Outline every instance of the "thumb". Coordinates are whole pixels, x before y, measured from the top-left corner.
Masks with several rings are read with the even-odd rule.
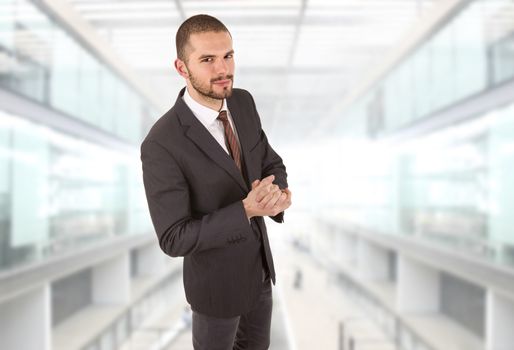
[[[259,184],[260,182],[260,180],[258,179],[254,181],[253,181],[251,185],[252,189],[256,188]]]

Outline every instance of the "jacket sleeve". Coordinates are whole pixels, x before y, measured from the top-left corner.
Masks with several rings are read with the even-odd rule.
[[[145,140],[141,146],[141,158],[145,191],[152,222],[158,237],[160,247],[168,255],[174,257],[189,255],[193,253],[215,248],[222,248],[246,239],[250,231],[249,225],[242,201],[238,201],[199,218],[193,218],[191,214],[190,197],[187,181],[174,157],[160,144],[152,140]]]
[[[262,127],[253,97],[249,94],[252,102],[254,113],[256,117],[258,125],[261,147],[263,147],[262,168],[262,179],[270,175],[274,175],[275,177],[274,183],[278,185],[280,189],[284,189],[288,188],[286,168],[281,158],[274,150],[269,143],[265,133]],[[274,216],[269,217],[280,224],[284,221],[284,211]]]

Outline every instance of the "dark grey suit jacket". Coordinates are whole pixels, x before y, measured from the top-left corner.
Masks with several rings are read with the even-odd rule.
[[[275,284],[275,272],[265,224],[263,217],[254,217],[249,224],[242,202],[250,190],[252,181],[274,174],[276,183],[281,188],[287,188],[287,175],[282,160],[270,146],[261,125],[254,101],[249,92],[241,89],[234,89],[231,97],[226,101],[237,131],[241,146],[246,179],[237,168],[233,160],[194,115],[183,100],[184,88],[180,92],[174,106],[156,121],[140,147],[145,191],[153,224],[162,250],[171,257],[183,256],[183,279],[186,297],[194,310],[215,317],[231,317],[245,313],[257,302],[262,286],[262,267],[266,268]],[[271,218],[278,222],[283,222],[283,213]]]

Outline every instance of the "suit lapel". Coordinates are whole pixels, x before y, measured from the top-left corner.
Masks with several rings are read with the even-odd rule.
[[[236,181],[243,191],[248,192],[249,188],[245,182],[241,173],[233,160],[198,119],[194,115],[182,98],[186,88],[183,88],[180,93],[175,104],[176,113],[182,124],[185,128],[185,135],[193,142],[210,158],[222,168]]]

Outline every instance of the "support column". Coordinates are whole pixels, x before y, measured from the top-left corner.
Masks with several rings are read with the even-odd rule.
[[[434,311],[438,311],[440,303],[440,276],[438,271],[411,258],[402,255],[398,255],[398,260],[396,306],[398,311],[403,312]]]
[[[0,304],[0,348],[5,349],[44,350],[51,350],[51,329],[50,292],[48,284],[10,300]]]
[[[337,243],[339,247],[339,260],[343,265],[348,266],[355,265],[357,257],[356,251],[357,245],[357,238],[352,234],[345,232],[341,232],[339,235],[339,239]]]
[[[137,249],[137,276],[155,276],[159,275],[164,272],[165,264],[165,259],[167,257],[162,251],[157,244],[153,243]]]
[[[512,349],[514,342],[514,333],[511,328],[514,324],[514,300],[500,294],[489,289],[487,292],[486,309],[486,345],[485,350],[508,350]]]
[[[92,292],[93,303],[106,304],[124,304],[130,302],[130,266],[129,251],[120,255],[108,260],[92,268]]]
[[[362,238],[358,238],[357,247],[357,267],[358,275],[362,278],[368,280],[384,281],[388,279],[389,271],[389,267],[388,254],[387,250]]]

